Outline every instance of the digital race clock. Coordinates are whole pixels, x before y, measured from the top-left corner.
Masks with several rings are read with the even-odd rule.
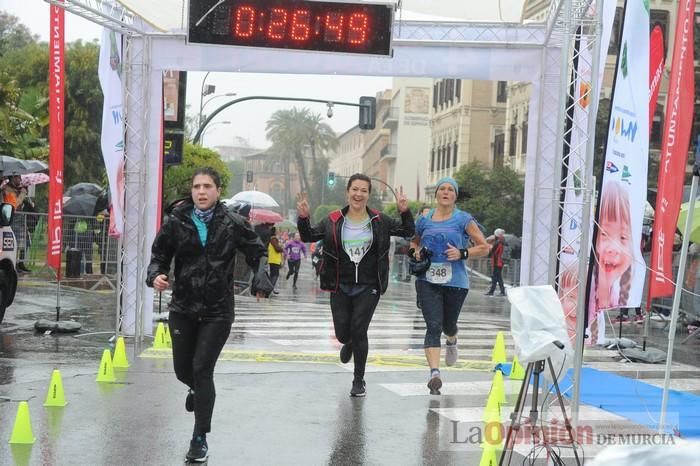
[[[304,0],[189,0],[189,20],[188,41],[192,43],[230,45],[382,55],[391,55],[391,33],[393,18],[393,6],[388,4],[349,3],[330,1],[325,2]]]

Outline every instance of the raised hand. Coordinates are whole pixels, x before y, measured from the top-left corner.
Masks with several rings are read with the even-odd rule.
[[[308,202],[307,193],[301,193],[297,194],[297,213],[298,217],[302,218],[306,218],[310,217],[310,211]]]
[[[408,200],[403,190],[403,186],[400,186],[397,195],[397,202],[398,210],[403,213],[403,212],[407,211],[409,207],[408,204]]]

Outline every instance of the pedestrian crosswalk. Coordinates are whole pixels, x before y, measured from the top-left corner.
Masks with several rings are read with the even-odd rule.
[[[233,337],[226,350],[234,351],[238,349],[302,353],[320,353],[327,357],[337,353],[341,346],[336,340],[327,296],[321,294],[287,295],[283,294],[272,299],[260,301],[250,297],[237,297],[236,318],[232,331]],[[384,371],[394,369],[387,362],[387,357],[405,369],[411,366],[424,367],[423,354],[423,341],[426,327],[420,310],[409,299],[380,300],[369,330],[370,356],[368,371]],[[509,330],[509,321],[479,312],[471,312],[468,300],[459,319],[459,338],[460,360],[481,363],[483,368],[490,368],[491,353],[497,333],[504,332],[508,359],[512,358],[515,350]],[[652,385],[663,386],[663,366],[622,361],[617,351],[600,348],[586,348],[584,355],[584,364],[589,367],[612,372],[646,381]],[[680,363],[673,363],[672,387],[700,394],[700,368]],[[373,367],[372,357],[379,358],[383,364]],[[449,389],[462,395],[460,385]],[[464,369],[473,369],[475,365],[466,365]],[[425,389],[421,386],[420,393],[425,395]]]

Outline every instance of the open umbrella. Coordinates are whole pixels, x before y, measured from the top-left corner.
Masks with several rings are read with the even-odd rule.
[[[19,175],[29,173],[28,168],[25,161],[10,156],[4,155],[0,155],[0,176],[6,176]]]
[[[236,203],[246,203],[251,205],[255,208],[270,208],[279,207],[279,204],[269,195],[263,192],[257,191],[241,191],[232,197],[227,203],[231,204]]]
[[[65,215],[86,216],[94,216],[96,213],[96,206],[100,197],[85,193],[84,193],[72,197],[66,201],[63,207],[63,211]]]
[[[279,213],[264,209],[253,208],[250,212],[249,217],[251,222],[260,223],[277,223],[282,222],[283,218]]]
[[[689,240],[694,243],[700,243],[700,202],[696,200],[694,209],[690,236]],[[685,223],[688,215],[689,203],[683,203],[680,210],[677,225],[678,229],[683,232],[685,227]]]
[[[101,195],[104,190],[103,187],[95,183],[86,182],[82,182],[71,186],[67,188],[64,192],[64,196],[70,197],[75,196],[86,193],[92,195],[97,196]]]
[[[48,175],[43,173],[31,173],[27,174],[21,175],[21,181],[20,186],[27,187],[33,185],[47,183],[50,179]],[[4,186],[9,181],[6,179],[2,182],[1,186]]]
[[[48,166],[45,162],[38,160],[33,159],[29,160],[25,160],[23,161],[29,173],[35,173],[44,172],[48,171]]]

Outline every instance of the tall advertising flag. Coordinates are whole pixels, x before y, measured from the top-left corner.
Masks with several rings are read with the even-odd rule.
[[[110,235],[117,237],[123,233],[125,180],[124,175],[124,133],[121,74],[122,70],[122,44],[121,35],[105,28],[102,34],[98,70],[99,79],[104,97],[102,123],[101,148],[108,178],[112,206],[110,218]]]
[[[593,241],[591,269],[589,273],[590,293],[588,297],[588,343],[601,343],[604,337],[604,326],[598,325],[598,319],[604,309],[635,307],[640,305],[644,285],[646,266],[641,254],[641,237],[646,196],[647,184],[649,129],[649,8],[647,0],[627,0],[614,83],[604,164]]]
[[[673,295],[672,251],[677,221],[682,199],[685,170],[692,127],[695,95],[693,45],[694,47],[694,28],[695,0],[681,0],[678,9],[665,121],[659,170],[658,189],[652,237],[651,264],[651,273],[647,306],[649,307],[653,298]]]
[[[585,284],[578,276],[579,257],[587,257],[590,246],[580,247],[583,218],[583,181],[585,172],[586,146],[584,142],[589,138],[587,125],[590,112],[596,112],[599,94],[592,95],[592,70],[593,52],[596,48],[584,37],[578,41],[577,47],[578,57],[576,65],[576,80],[573,91],[573,98],[570,103],[573,107],[572,124],[570,129],[568,143],[563,147],[567,170],[563,182],[565,187],[560,229],[561,244],[560,267],[558,290],[560,299],[564,312],[569,336],[573,344],[575,340],[577,314],[576,310],[579,291]],[[599,54],[600,66],[597,78],[597,89],[600,91],[605,69],[603,65],[606,61],[616,6],[615,2],[605,1],[602,10],[591,14],[602,15],[602,30]],[[598,9],[600,2],[592,2],[591,9]]]
[[[649,82],[649,123],[650,133],[653,123],[653,117],[655,113],[665,63],[664,51],[663,32],[660,26],[656,25],[651,32],[650,41],[650,59]]]
[[[64,9],[57,5],[50,5],[49,62],[49,165],[48,234],[47,264],[55,270],[58,278],[60,280],[62,241],[63,187],[64,145],[64,125],[65,121],[64,102],[65,55],[64,38]]]

